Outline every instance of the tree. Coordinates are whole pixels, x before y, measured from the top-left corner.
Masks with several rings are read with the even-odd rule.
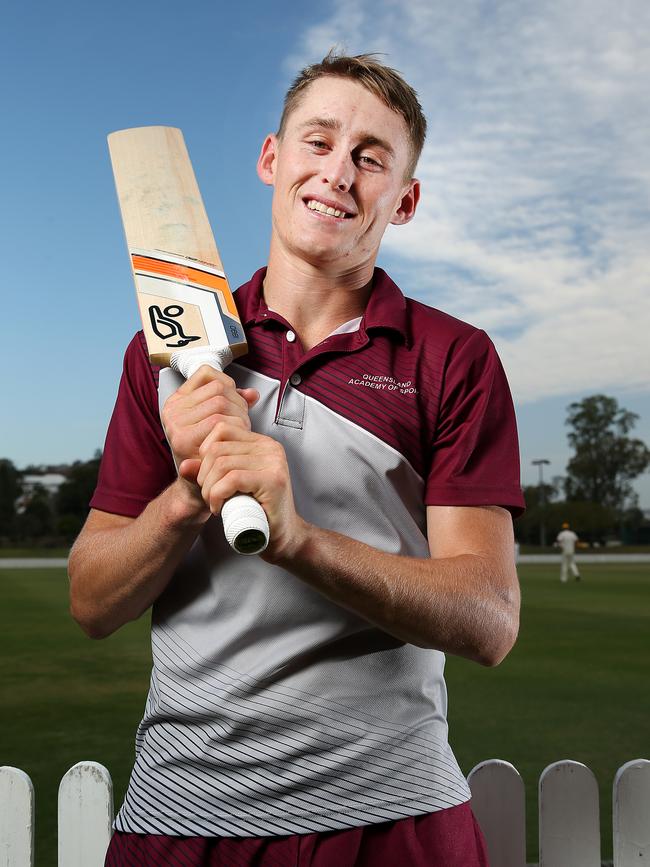
[[[16,518],[16,534],[18,538],[27,541],[32,544],[46,540],[50,541],[53,533],[53,518],[52,499],[46,488],[40,484],[36,484],[30,494],[24,509]]]
[[[566,422],[572,429],[567,438],[575,453],[567,465],[567,475],[565,481],[565,493],[568,501],[588,502],[621,512],[626,505],[636,505],[638,498],[633,489],[631,482],[646,470],[650,463],[650,451],[643,441],[628,436],[638,419],[638,415],[621,408],[615,398],[597,394],[570,405]]]
[[[582,541],[603,544],[607,537],[616,531],[618,520],[618,516],[615,510],[596,502],[571,500],[559,503],[549,524],[553,538],[560,532],[563,522],[568,522],[570,526],[579,536]]]
[[[22,492],[22,487],[20,474],[11,461],[3,458],[0,462],[0,536],[10,536],[12,532],[16,513],[15,507],[16,501]]]
[[[561,479],[554,478],[552,482],[545,482],[541,488],[539,484],[524,486],[523,490],[526,507],[525,514],[516,520],[515,533],[519,543],[538,545],[540,540],[540,524],[542,520],[551,527],[554,525],[554,515],[558,505],[556,501],[561,489]]]
[[[87,462],[76,461],[68,472],[66,480],[60,487],[55,497],[56,511],[58,515],[57,528],[60,534],[71,542],[80,530],[88,513],[89,503],[96,486],[101,456],[101,452],[96,452],[94,458]]]

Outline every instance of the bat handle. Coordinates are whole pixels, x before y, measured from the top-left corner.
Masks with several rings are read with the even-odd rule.
[[[221,514],[226,538],[231,547],[238,553],[250,555],[259,554],[267,547],[270,534],[267,516],[262,507],[252,496],[245,494],[236,494],[224,503]],[[170,366],[188,379],[204,363],[221,372],[233,358],[230,348],[198,347],[194,349],[187,349],[173,354],[170,360]]]
[[[221,514],[225,535],[228,542],[235,551],[241,554],[259,554],[267,547],[269,539],[269,527],[267,517],[262,507],[252,496],[245,494],[236,494],[224,503]]]

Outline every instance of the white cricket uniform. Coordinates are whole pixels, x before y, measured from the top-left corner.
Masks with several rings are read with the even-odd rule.
[[[561,547],[562,551],[561,571],[560,580],[565,583],[568,579],[568,574],[569,568],[576,579],[579,576],[579,572],[575,560],[575,547],[579,537],[571,530],[565,529],[560,532],[556,539],[556,543]]]

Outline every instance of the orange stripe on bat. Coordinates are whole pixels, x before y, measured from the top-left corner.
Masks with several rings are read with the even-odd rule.
[[[134,270],[140,270],[160,275],[184,282],[193,283],[220,292],[225,302],[228,311],[235,319],[240,320],[227,279],[198,269],[134,254],[132,258]]]

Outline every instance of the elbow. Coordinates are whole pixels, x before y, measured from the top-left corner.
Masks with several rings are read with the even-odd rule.
[[[504,580],[499,580],[489,597],[490,601],[485,603],[481,620],[481,627],[478,631],[480,638],[477,643],[475,659],[478,663],[486,667],[495,667],[503,661],[515,645],[519,634],[521,595],[517,576],[514,572]]]
[[[71,605],[71,613],[72,617],[89,639],[98,640],[106,638],[112,634],[113,630],[107,629],[104,624],[87,616],[81,615],[76,613]]]
[[[506,635],[498,636],[499,640],[491,642],[490,646],[483,647],[477,657],[477,661],[483,666],[491,668],[498,666],[507,656],[515,644],[517,635],[516,631],[514,635]]]
[[[497,628],[490,629],[490,634],[486,634],[475,660],[485,667],[495,667],[503,661],[515,645],[519,630],[519,606],[514,604],[500,612]]]
[[[114,630],[107,628],[106,624],[102,618],[82,604],[75,597],[71,592],[69,611],[72,618],[89,638],[95,640],[99,640],[110,636]]]
[[[69,578],[70,582],[69,603],[69,611],[72,618],[89,638],[96,640],[108,637],[115,630],[107,627],[106,618],[92,605],[91,600],[86,599],[82,591],[83,583],[78,574],[73,562],[69,562]]]

